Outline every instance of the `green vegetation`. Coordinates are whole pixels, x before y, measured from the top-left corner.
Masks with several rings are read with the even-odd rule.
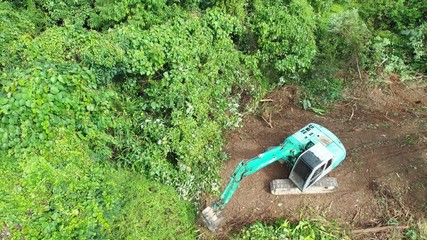
[[[343,235],[343,231],[333,223],[328,223],[312,220],[308,221],[306,220],[302,220],[297,223],[293,224],[286,220],[281,220],[273,224],[266,224],[258,222],[250,226],[243,229],[241,233],[232,237],[234,239],[250,240],[253,239],[269,239],[273,240],[288,239],[345,239],[346,235]]]
[[[272,1],[204,1],[184,0],[166,1],[52,0],[46,1],[29,0],[25,1],[0,1],[0,139],[0,236],[49,239],[68,238],[154,239],[195,238],[195,208],[202,193],[218,191],[220,165],[225,158],[222,152],[224,130],[238,127],[244,114],[256,107],[257,100],[274,87],[287,84],[298,84],[302,91],[301,106],[320,113],[325,105],[339,99],[348,79],[335,75],[338,70],[367,72],[375,78],[379,72],[400,74],[402,80],[414,80],[415,73],[426,74],[426,5],[426,1],[340,1],[294,0]],[[292,229],[290,234],[327,234],[320,226],[302,221],[297,227],[282,221],[277,228],[265,226],[266,234],[276,234],[277,229]],[[259,224],[242,232],[244,238],[256,238]],[[306,232],[305,223],[311,230]]]
[[[108,164],[97,163],[91,159],[87,141],[82,141],[78,136],[61,127],[51,142],[39,148],[34,147],[27,151],[23,151],[20,159],[15,159],[12,163],[7,157],[3,156],[0,171],[2,175],[0,198],[0,217],[5,224],[3,231],[4,235],[11,234],[12,238],[60,239],[79,238],[103,238],[120,239],[126,237],[134,239],[170,238],[191,239],[195,237],[195,232],[192,223],[194,219],[193,209],[189,204],[179,199],[178,195],[169,187],[152,182],[137,174],[124,170],[117,170]],[[33,153],[38,150],[38,154]]]
[[[286,3],[283,1],[254,1],[253,5],[254,11],[250,20],[253,32],[257,40],[258,52],[263,67],[273,70],[276,70],[283,74],[291,76],[304,72],[311,68],[311,63],[316,53],[316,49],[314,32],[315,24],[314,13],[311,6],[305,1],[298,1],[294,0]],[[271,69],[271,63],[274,68]]]

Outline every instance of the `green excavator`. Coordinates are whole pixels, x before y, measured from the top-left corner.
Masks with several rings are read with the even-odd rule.
[[[311,123],[306,126],[286,139],[282,144],[267,151],[249,160],[240,162],[232,174],[228,183],[220,198],[211,205],[202,211],[201,218],[207,228],[214,232],[216,232],[224,216],[221,212],[225,207],[237,189],[242,179],[277,161],[289,164],[292,168],[288,179],[281,179],[273,180],[270,184],[272,194],[280,195],[304,193],[318,193],[329,192],[337,187],[336,179],[332,178],[322,178],[341,163],[345,159],[346,151],[340,140],[329,130],[315,123]]]

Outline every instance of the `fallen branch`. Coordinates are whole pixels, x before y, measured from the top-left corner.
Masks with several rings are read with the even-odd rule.
[[[360,234],[371,233],[383,231],[387,230],[396,229],[407,229],[410,227],[408,226],[386,226],[382,227],[377,227],[361,229],[353,230],[352,233],[355,234]]]
[[[261,99],[260,102],[272,102],[275,100],[271,99]]]

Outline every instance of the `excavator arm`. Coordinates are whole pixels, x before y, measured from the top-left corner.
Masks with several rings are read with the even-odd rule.
[[[220,197],[212,206],[205,209],[202,213],[202,219],[206,226],[212,231],[216,231],[217,228],[223,217],[221,211],[227,204],[237,189],[243,178],[250,175],[267,166],[277,161],[282,160],[293,165],[296,159],[302,152],[304,148],[298,140],[291,136],[286,139],[284,143],[265,152],[247,161],[241,161],[233,172],[227,185]]]
[[[290,136],[284,143],[279,146],[273,148],[247,161],[244,160],[239,163],[235,170],[232,174],[228,183],[221,196],[213,205],[214,210],[220,210],[224,208],[234,194],[243,178],[250,175],[267,166],[277,161],[282,160],[289,163],[293,166],[293,162],[298,156],[301,153],[302,147],[298,141],[293,141],[294,139]]]

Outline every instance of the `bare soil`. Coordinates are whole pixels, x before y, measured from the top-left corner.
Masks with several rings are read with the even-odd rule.
[[[366,87],[356,90],[346,96],[347,101],[340,102],[324,115],[320,115],[300,109],[296,104],[299,90],[295,87],[287,87],[279,89],[267,96],[265,101],[261,103],[261,111],[256,115],[246,117],[241,128],[227,134],[228,142],[224,150],[230,155],[230,159],[223,164],[222,177],[222,187],[226,185],[232,172],[241,160],[251,158],[263,152],[272,146],[277,146],[286,138],[310,122],[318,123],[334,132],[341,139],[347,150],[347,156],[344,162],[328,175],[338,178],[339,189],[332,193],[314,195],[276,196],[271,194],[269,184],[274,179],[287,178],[290,170],[288,166],[275,163],[244,179],[224,211],[225,219],[216,238],[224,238],[232,232],[239,231],[242,227],[258,221],[273,221],[280,218],[296,220],[306,217],[317,217],[330,221],[335,221],[347,230],[390,225],[390,224],[405,225],[415,222],[424,217],[427,198],[427,110],[427,87],[418,85],[412,87],[402,86],[392,81],[385,91],[377,87]],[[353,239],[382,239],[401,234],[401,230],[390,230],[383,232],[352,235]],[[206,200],[209,204],[216,199],[212,196]]]

